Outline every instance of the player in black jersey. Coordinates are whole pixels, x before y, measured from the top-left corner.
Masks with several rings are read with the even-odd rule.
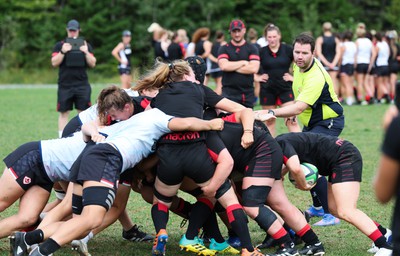
[[[213,155],[216,157],[222,149],[226,148],[232,156],[234,160],[234,164],[233,171],[240,173],[240,176],[244,176],[241,182],[237,182],[236,188],[241,191],[242,203],[247,214],[258,223],[258,225],[276,240],[280,247],[275,255],[298,255],[293,243],[289,235],[272,211],[268,208],[264,206],[266,200],[271,202],[270,207],[277,208],[289,225],[292,225],[295,231],[306,243],[303,251],[311,247],[314,247],[314,253],[320,253],[317,255],[323,255],[324,249],[320,241],[307,222],[301,212],[288,201],[284,191],[281,179],[281,170],[283,158],[279,145],[266,130],[262,130],[256,127],[251,131],[244,130],[244,132],[250,132],[254,134],[254,143],[245,150],[240,144],[240,136],[243,132],[243,128],[239,125],[235,123],[235,116],[229,116],[225,119],[232,122],[225,122],[224,129],[219,132],[208,132],[206,143]],[[213,118],[216,116],[215,111],[207,111],[207,118]]]
[[[244,212],[230,184],[225,181],[231,170],[233,161],[226,149],[219,157],[215,166],[206,148],[204,133],[173,133],[163,136],[158,143],[157,153],[160,159],[154,188],[154,204],[152,208],[152,215],[157,234],[157,238],[153,247],[153,255],[163,255],[165,251],[165,244],[167,236],[166,225],[168,221],[168,209],[174,196],[179,188],[184,176],[190,177],[201,187],[207,187],[208,195],[213,194],[226,209],[228,214],[231,218],[231,225],[240,237],[243,246],[242,255],[249,253],[260,255],[252,246]],[[210,88],[196,83],[195,75],[188,62],[184,61],[174,61],[169,64],[158,62],[153,71],[137,82],[136,90],[152,87],[160,89],[159,93],[150,105],[178,117],[203,117],[203,108],[207,106],[219,108],[230,112],[245,111],[243,125],[245,129],[252,129],[254,119],[251,110],[227,100],[213,92]],[[201,196],[193,207],[190,217],[188,230],[181,240],[180,245],[182,249],[188,250],[198,253],[206,253],[208,249],[199,242],[197,236],[198,231],[207,218],[208,214],[202,214],[212,212],[215,199],[208,196]],[[244,133],[241,137],[243,147],[248,147],[253,141],[252,134]],[[219,173],[224,173],[225,178],[218,180],[210,180],[214,172]]]
[[[276,139],[282,148],[284,156],[284,160],[287,170],[290,171],[296,182],[298,188],[304,190],[308,189],[300,164],[300,163],[305,162],[315,165],[318,169],[319,175],[328,176],[328,200],[330,212],[339,218],[348,222],[356,227],[373,241],[378,248],[382,251],[391,250],[383,234],[387,231],[378,223],[373,221],[363,212],[356,207],[359,195],[362,172],[362,157],[358,149],[351,143],[333,136],[324,135],[313,133],[289,133],[287,134],[279,135]]]
[[[254,89],[253,84],[254,80],[253,75],[258,71],[260,62],[259,54],[257,49],[254,45],[247,43],[244,38],[246,31],[244,23],[240,20],[233,20],[230,24],[229,30],[232,38],[230,42],[220,48],[218,55],[218,64],[223,72],[222,83],[222,95],[247,107],[252,108],[254,103]]]
[[[289,45],[281,43],[281,33],[279,28],[273,24],[269,24],[265,27],[264,32],[268,45],[260,49],[260,72],[255,76],[257,81],[261,82],[260,95],[260,103],[263,109],[273,109],[279,106],[285,106],[293,103],[294,99],[292,88],[292,84],[293,78],[290,72],[293,60],[293,48]],[[300,132],[300,129],[294,117],[285,118],[285,122],[290,132]],[[272,119],[266,123],[272,135],[275,136],[276,132],[275,124],[276,120]]]

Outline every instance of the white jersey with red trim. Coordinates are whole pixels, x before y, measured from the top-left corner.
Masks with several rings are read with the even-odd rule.
[[[123,159],[123,167],[121,172],[133,167],[144,158],[146,157],[155,150],[155,144],[161,136],[172,131],[168,127],[168,123],[174,117],[166,114],[157,108],[155,108],[143,112],[133,116],[127,120],[119,122],[108,127],[113,131],[108,130],[107,132],[108,136],[105,141],[105,143],[109,143],[115,147],[120,153]]]

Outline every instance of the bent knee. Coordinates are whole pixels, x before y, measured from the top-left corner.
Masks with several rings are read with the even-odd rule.
[[[20,225],[24,227],[28,227],[34,225],[38,222],[39,218],[39,216],[26,214],[18,214],[17,216],[18,220],[17,220]]]
[[[250,218],[255,219],[258,215],[259,211],[258,207],[249,207],[243,206],[243,208],[245,212]]]

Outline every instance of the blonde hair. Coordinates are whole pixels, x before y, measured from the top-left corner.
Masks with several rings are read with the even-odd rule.
[[[132,104],[132,100],[124,89],[121,89],[115,85],[113,85],[103,89],[100,93],[97,99],[97,106],[98,114],[100,122],[104,125],[107,124],[107,113],[110,109],[115,108],[113,109],[122,111],[124,108],[126,104]]]
[[[146,89],[150,89],[154,90],[163,88],[167,83],[182,81],[185,75],[189,75],[191,70],[189,63],[183,60],[175,60],[170,63],[165,63],[156,59],[155,67],[152,70],[148,71],[146,75],[139,80],[137,82],[134,90],[140,91]]]

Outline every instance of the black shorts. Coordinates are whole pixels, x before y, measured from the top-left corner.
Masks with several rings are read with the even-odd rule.
[[[389,64],[389,70],[390,74],[397,74],[400,70],[400,66],[399,62],[395,61],[390,61]]]
[[[75,168],[74,174],[78,183],[82,183],[85,181],[95,181],[100,182],[114,188],[117,188],[117,186],[123,163],[121,154],[112,146],[106,143],[100,143],[90,147],[81,154],[79,161],[79,167],[77,175],[76,170],[77,166],[73,167]],[[72,173],[72,167],[71,170]]]
[[[343,73],[349,76],[352,76],[354,73],[354,65],[352,64],[344,64],[346,65],[341,65],[340,68],[340,73]]]
[[[375,70],[375,74],[378,76],[389,76],[390,74],[389,70],[389,66],[376,66]]]
[[[119,184],[130,187],[133,180],[135,170],[136,171],[138,171],[134,168],[130,168],[126,170],[120,175]]]
[[[314,124],[312,125],[314,126],[308,127],[304,126],[303,128],[303,132],[310,132],[328,135],[334,136],[338,137],[342,131],[344,127],[345,121],[344,115],[341,115],[341,116],[320,121]]]
[[[262,85],[260,89],[260,105],[265,106],[275,106],[275,105],[279,106],[283,104],[294,100],[294,96],[291,88],[285,88],[275,87],[267,85]]]
[[[176,185],[182,182],[184,175],[194,180],[198,184],[203,183],[211,179],[215,170],[215,165],[207,150],[205,141],[186,144],[161,144],[157,150],[157,154],[160,158],[157,170],[157,177],[164,183],[168,185]]]
[[[62,134],[62,138],[65,138],[70,136],[74,133],[81,130],[81,128],[82,124],[80,119],[78,115],[74,117],[67,123],[67,124],[63,130]]]
[[[118,67],[119,74],[121,75],[125,74],[126,75],[130,75],[131,73],[131,69],[130,67],[124,68]]]
[[[222,92],[222,96],[227,98],[233,101],[243,105],[246,107],[253,108],[255,101],[254,88],[252,87],[245,90],[244,91],[242,90],[231,87],[224,87],[223,85]]]
[[[223,72],[221,71],[215,71],[217,72],[212,72],[210,73],[211,77],[215,79],[216,78],[222,77],[223,76]]]
[[[91,106],[91,86],[58,86],[57,112],[66,112],[72,110],[74,105],[76,109],[81,110],[85,110]]]
[[[41,187],[50,193],[52,189],[54,183],[50,180],[44,168],[41,153],[40,144],[39,140],[35,142],[30,142],[22,145],[15,150],[11,153],[3,160],[7,167],[15,178],[18,184],[26,191],[32,186],[36,185]]]
[[[281,180],[281,172],[283,161],[283,154],[281,149],[279,145],[270,135],[266,135],[261,138],[256,144],[253,156],[242,171],[244,173],[244,177],[265,178],[273,178],[276,180]],[[240,159],[235,159],[235,163],[236,165],[236,160],[240,161]]]
[[[337,164],[332,168],[332,173],[328,179],[332,184],[346,182],[354,181],[361,182],[362,178],[362,170],[363,166],[362,157],[359,151],[356,147],[351,144],[347,142],[347,143],[343,144],[340,151],[340,155],[337,160]]]
[[[356,68],[356,72],[362,74],[367,74],[368,72],[368,70],[369,64],[357,64]]]

